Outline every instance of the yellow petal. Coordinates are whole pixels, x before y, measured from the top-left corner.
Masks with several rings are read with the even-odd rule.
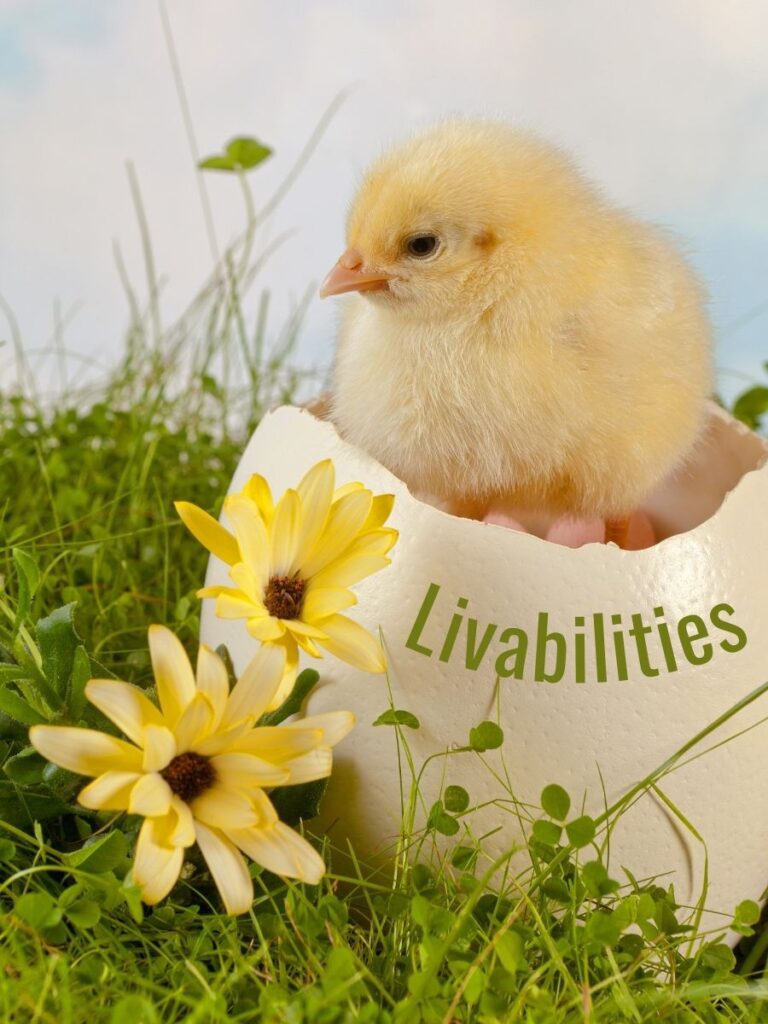
[[[95,777],[111,770],[137,772],[142,770],[142,751],[123,740],[98,731],[81,728],[35,725],[29,731],[30,742],[45,758],[55,764],[78,774]]]
[[[388,518],[394,505],[395,496],[392,494],[380,494],[373,497],[371,509],[361,529],[365,531],[373,530],[381,527]]]
[[[332,769],[332,750],[328,747],[320,747],[284,763],[290,777],[289,785],[301,784],[330,776]]]
[[[128,810],[130,795],[134,785],[141,776],[138,772],[107,771],[81,790],[78,796],[78,801],[85,807],[95,810]]]
[[[293,570],[298,571],[306,557],[310,554],[326,526],[333,495],[335,473],[332,460],[326,459],[315,464],[303,477],[296,489],[300,499],[302,516],[301,523],[301,534],[294,559]]]
[[[239,737],[233,740],[231,747],[234,751],[251,753],[273,763],[277,763],[295,758],[323,744],[323,730],[304,726],[306,719],[302,719],[289,725],[255,727]]]
[[[154,772],[144,775],[137,781],[131,793],[128,812],[146,817],[157,817],[167,815],[171,807],[172,793],[169,784],[158,774]]]
[[[349,711],[337,711],[308,716],[285,724],[282,728],[290,731],[319,730],[321,734],[318,746],[334,746],[350,732],[355,723],[355,715]]]
[[[225,788],[233,790],[241,789],[247,792],[255,787],[263,786],[272,787],[288,782],[289,772],[285,768],[248,753],[222,753],[211,758],[211,762],[216,772],[216,777]]]
[[[235,846],[220,832],[197,822],[195,827],[197,841],[228,913],[233,914],[241,914],[249,910],[253,901],[253,886],[246,864]]]
[[[282,638],[285,634],[286,628],[282,621],[271,617],[261,617],[257,618],[249,618],[247,622],[247,629],[250,635],[265,644],[269,644]]]
[[[271,523],[274,512],[274,504],[270,488],[266,479],[258,474],[253,474],[240,493],[255,502],[264,521],[267,526]]]
[[[266,617],[266,610],[241,591],[230,588],[221,588],[216,600],[215,613],[220,618],[234,620],[241,619],[262,618]]]
[[[276,505],[274,517],[270,529],[271,552],[270,563],[270,575],[283,576],[291,575],[295,572],[294,559],[299,543],[300,532],[302,527],[302,512],[300,500],[295,490],[288,489]]]
[[[323,640],[325,636],[323,629],[319,626],[315,626],[300,619],[287,619],[282,621],[286,629],[298,639],[300,637],[307,637],[319,640]]]
[[[284,673],[279,685],[266,710],[271,711],[281,706],[291,692],[295,683],[298,674],[299,658],[298,646],[295,639],[288,633],[279,644],[286,653],[286,663]]]
[[[190,806],[195,819],[215,828],[247,828],[258,822],[258,816],[249,798],[239,791],[230,790],[216,784],[191,802]]]
[[[125,733],[134,742],[142,746],[146,726],[150,724],[161,726],[165,723],[161,712],[138,687],[121,681],[93,679],[86,684],[85,691],[86,698]]]
[[[329,637],[325,640],[319,641],[331,654],[361,670],[374,673],[385,672],[386,663],[383,651],[378,641],[359,624],[341,615],[336,615],[323,621],[323,628]]]
[[[222,721],[222,728],[228,728],[246,719],[257,720],[269,706],[281,684],[286,664],[286,649],[281,645],[264,644],[245,668],[229,696]]]
[[[299,633],[297,633],[294,638],[301,649],[307,652],[311,657],[320,659],[324,656],[317,646],[315,641]]]
[[[333,562],[312,578],[311,584],[320,588],[327,588],[348,587],[354,584],[391,564],[391,560],[381,555],[353,555],[349,557],[346,556]]]
[[[187,707],[174,728],[174,732],[176,744],[176,754],[195,748],[197,743],[213,731],[214,715],[212,704],[205,694],[198,692],[193,700]]]
[[[333,498],[333,503],[335,503],[347,495],[356,491],[364,490],[366,486],[361,482],[353,481],[340,486],[334,491]]]
[[[145,729],[144,752],[142,766],[145,772],[158,772],[165,768],[176,754],[177,750],[174,734],[168,728],[150,725]]]
[[[312,552],[301,567],[302,578],[308,579],[339,557],[353,541],[370,511],[372,499],[371,492],[366,489],[351,491],[332,506],[326,527]]]
[[[172,728],[187,705],[194,697],[196,690],[193,672],[185,650],[175,635],[166,627],[158,625],[151,625],[148,632],[150,653],[160,704],[168,725]]]
[[[180,501],[174,503],[174,507],[185,525],[196,539],[208,550],[214,555],[227,564],[231,564],[240,560],[240,551],[236,540],[224,527],[205,511],[191,503]]]
[[[237,495],[225,499],[225,511],[233,526],[242,554],[242,559],[249,567],[261,584],[265,584],[271,574],[269,560],[269,539],[266,527],[257,507],[250,499]]]
[[[352,606],[357,603],[357,597],[347,588],[310,586],[304,597],[301,611],[302,619],[307,622],[313,623]]]
[[[168,832],[168,845],[186,847],[193,845],[195,840],[194,818],[189,806],[174,794],[172,798],[172,814],[176,814],[176,822]]]
[[[199,693],[204,694],[210,702],[213,712],[213,719],[212,728],[216,728],[224,712],[229,693],[229,682],[226,668],[221,658],[205,644],[201,644],[199,648],[196,671],[197,688]]]
[[[318,884],[325,872],[325,865],[321,857],[308,842],[283,823],[278,821],[269,828],[232,831],[228,833],[231,840],[253,860],[275,874],[299,879],[310,884]]]
[[[239,592],[252,602],[254,607],[250,615],[267,615],[268,613],[263,601],[264,584],[255,574],[247,563],[241,562],[231,567],[229,574]]]
[[[162,845],[157,842],[157,836],[163,832],[163,819],[147,818],[140,829],[132,873],[133,881],[142,889],[142,898],[145,903],[154,904],[163,899],[170,891],[177,880],[183,863],[184,851],[182,847],[173,847]]]

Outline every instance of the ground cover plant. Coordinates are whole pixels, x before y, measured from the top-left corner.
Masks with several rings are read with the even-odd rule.
[[[88,811],[73,801],[84,780],[48,763],[28,744],[28,728],[38,723],[105,725],[83,697],[88,678],[113,675],[152,688],[146,629],[152,622],[168,625],[194,656],[206,555],[172,510],[179,497],[217,513],[244,443],[266,408],[321,389],[318,374],[292,368],[292,350],[302,311],[269,344],[265,297],[249,320],[242,301],[257,271],[250,214],[247,233],[227,252],[208,285],[179,322],[159,332],[152,286],[146,310],[135,304],[124,358],[104,382],[47,400],[35,392],[34,377],[23,363],[19,385],[0,394],[0,882],[0,1011],[4,1020],[128,1024],[159,1022],[386,1022],[767,1021],[766,925],[748,900],[715,930],[699,936],[696,908],[678,906],[668,880],[609,874],[604,864],[606,834],[631,800],[674,768],[677,752],[617,805],[595,820],[578,812],[578,798],[551,780],[536,806],[518,805],[527,867],[513,874],[505,860],[492,863],[469,828],[473,795],[452,782],[428,808],[421,807],[418,766],[409,757],[408,734],[421,725],[407,708],[382,708],[377,722],[397,738],[405,796],[402,835],[389,872],[315,837],[329,870],[317,886],[286,882],[253,865],[255,900],[248,914],[226,916],[203,860],[193,855],[169,898],[149,910],[126,878],[139,821],[130,815]],[[489,759],[506,740],[495,722],[470,723],[465,747],[448,756]],[[311,837],[314,790],[281,805],[281,814]],[[242,142],[217,159],[239,170],[238,155],[263,153]],[[758,390],[740,408],[756,424],[763,410]],[[744,937],[735,955],[722,939],[729,927]],[[764,686],[741,702],[762,699]]]

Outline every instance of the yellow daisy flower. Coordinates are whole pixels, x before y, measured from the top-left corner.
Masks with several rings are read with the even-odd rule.
[[[164,626],[150,626],[149,645],[160,708],[138,687],[116,680],[90,680],[85,696],[125,733],[127,741],[99,731],[82,728],[38,725],[30,729],[31,744],[48,760],[71,771],[96,778],[79,793],[79,802],[90,809],[127,812],[145,817],[139,835],[132,875],[146,903],[155,904],[166,896],[179,877],[186,848],[198,843],[229,914],[247,911],[253,900],[252,882],[241,852],[274,873],[316,884],[324,874],[324,861],[308,842],[280,820],[263,788],[302,783],[329,776],[332,763],[331,747],[345,736],[355,722],[351,712],[326,713],[271,727],[255,724],[271,703],[283,677],[285,656],[281,647],[263,645],[230,692],[225,665],[206,645],[199,647],[196,675],[179,640]]]
[[[296,677],[300,647],[313,657],[323,657],[319,647],[365,671],[379,673],[385,671],[385,656],[379,643],[366,629],[340,613],[358,601],[350,586],[391,563],[386,556],[398,538],[397,530],[383,526],[395,502],[393,494],[374,495],[358,481],[336,489],[333,462],[327,458],[311,468],[295,489],[288,489],[275,505],[267,480],[255,473],[241,492],[225,498],[224,506],[233,534],[196,505],[178,501],[175,506],[187,528],[211,553],[230,566],[229,575],[234,586],[211,586],[198,591],[198,596],[216,599],[216,615],[229,619],[244,619],[250,635],[263,643],[281,645],[286,651],[286,677],[276,697],[278,703],[287,697]]]

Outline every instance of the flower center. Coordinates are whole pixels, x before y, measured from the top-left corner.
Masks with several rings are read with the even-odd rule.
[[[294,619],[299,617],[301,609],[306,582],[298,577],[272,576],[269,580],[264,595],[264,603],[269,613],[273,617],[281,619]]]
[[[216,772],[208,757],[194,752],[185,752],[174,757],[167,766],[160,773],[175,794],[185,802],[189,802],[209,788],[216,779]]]

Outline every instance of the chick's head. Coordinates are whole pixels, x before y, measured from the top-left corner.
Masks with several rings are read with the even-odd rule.
[[[589,193],[586,185],[558,151],[527,134],[499,123],[461,120],[441,124],[384,155],[366,174],[351,207],[347,224],[347,249],[322,285],[321,297],[357,290],[371,302],[407,312],[408,317],[479,314],[498,297],[527,278],[533,266],[553,244],[554,228],[572,215],[574,191]]]

